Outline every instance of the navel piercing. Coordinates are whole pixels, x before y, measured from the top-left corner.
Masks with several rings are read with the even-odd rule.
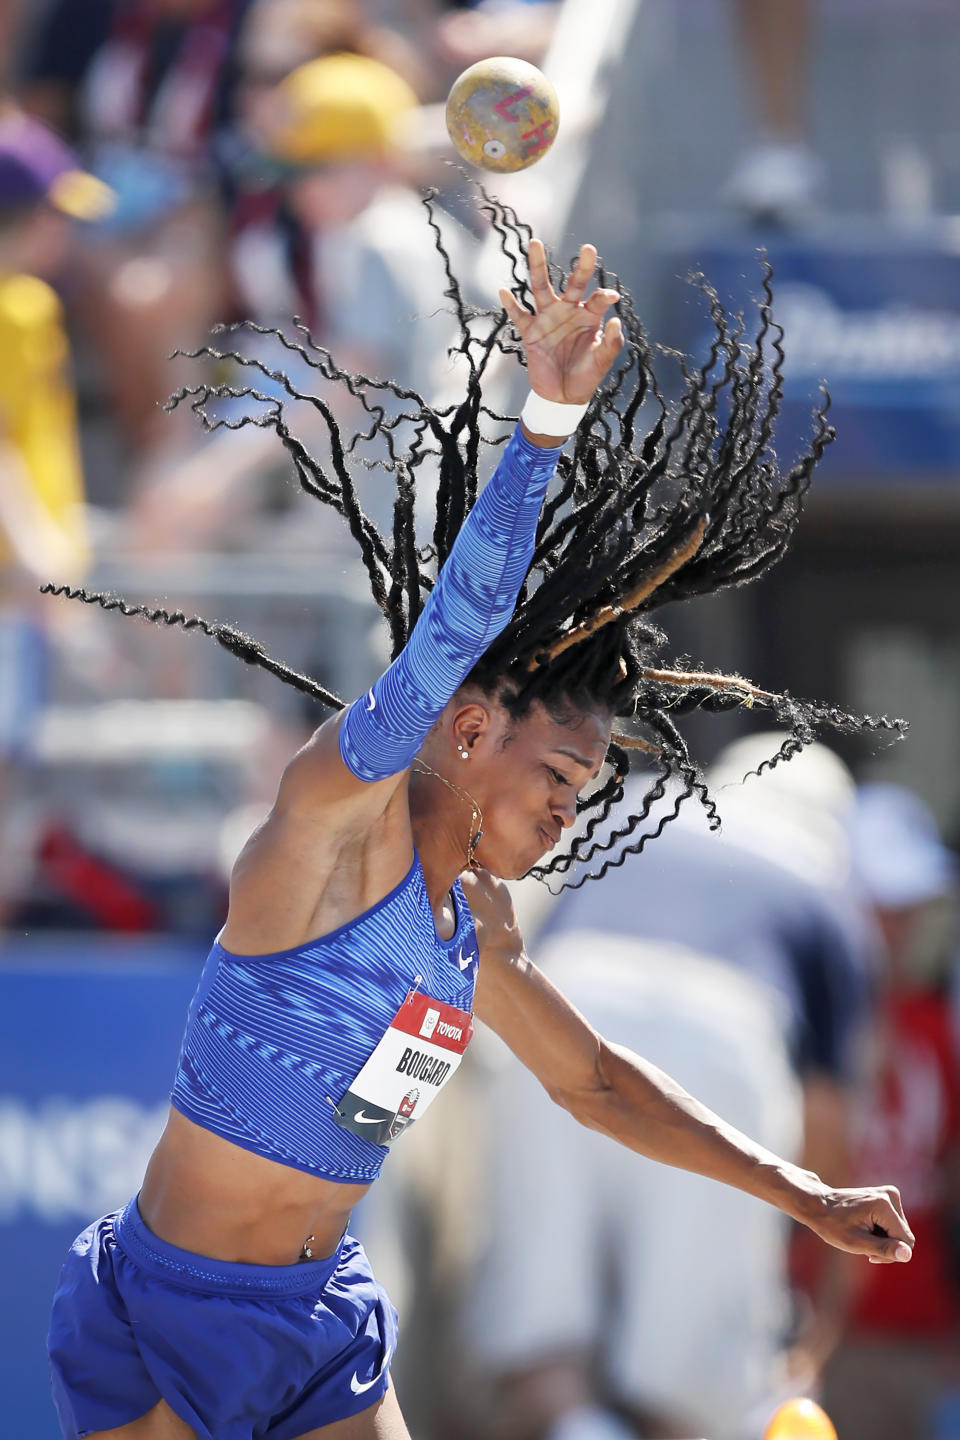
[[[311,1242],[315,1242],[315,1235],[311,1234],[307,1238],[303,1245],[301,1252],[301,1259],[310,1259],[314,1256],[311,1247]]]

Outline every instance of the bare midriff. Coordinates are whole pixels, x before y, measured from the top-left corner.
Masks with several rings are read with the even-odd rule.
[[[171,1108],[166,1128],[150,1160],[138,1201],[140,1213],[148,1228],[164,1242],[217,1260],[258,1265],[287,1265],[301,1260],[306,1242],[316,1260],[334,1253],[353,1209],[369,1188],[369,1184],[341,1183],[320,1178],[262,1157],[206,1130]]]

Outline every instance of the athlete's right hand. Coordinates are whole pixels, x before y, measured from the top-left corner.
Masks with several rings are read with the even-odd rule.
[[[621,297],[615,289],[597,288],[585,302],[583,296],[594,271],[598,254],[592,245],[582,245],[576,264],[561,295],[556,295],[550,280],[544,247],[539,239],[531,239],[528,249],[530,282],[537,313],[533,315],[520,304],[510,290],[503,288],[498,292],[508,316],[523,341],[530,387],[546,400],[574,404],[587,404],[623,346],[622,326],[618,316],[604,322],[604,313]]]

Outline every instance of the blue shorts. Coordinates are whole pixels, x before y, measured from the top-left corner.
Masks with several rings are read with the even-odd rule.
[[[332,1257],[287,1266],[265,1267],[212,1260],[164,1243],[146,1228],[134,1199],[123,1211],[108,1215],[84,1231],[74,1243],[62,1271],[55,1298],[48,1342],[54,1395],[64,1436],[71,1440],[128,1423],[147,1413],[161,1398],[205,1440],[289,1440],[370,1407],[385,1393],[396,1336],[396,1312],[374,1278],[361,1245],[347,1234]]]

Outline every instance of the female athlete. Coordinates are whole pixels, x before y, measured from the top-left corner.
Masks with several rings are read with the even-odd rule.
[[[563,875],[575,859],[642,848],[641,814],[601,844],[595,824],[620,799],[631,748],[645,750],[660,798],[670,777],[714,811],[668,711],[761,703],[791,728],[782,757],[824,728],[887,725],[762,691],[739,677],[654,667],[661,636],[642,616],[654,604],[753,578],[782,552],[827,432],[821,409],[809,453],[783,478],[767,445],[779,397],[779,357],[766,369],[764,337],[780,355],[767,292],[755,349],[710,299],[719,333],[710,368],[692,375],[672,420],[651,374],[649,350],[628,300],[603,283],[587,297],[597,254],[584,245],[562,290],[539,242],[526,235],[529,287],[512,259],[517,292],[501,290],[502,312],[468,313],[450,276],[470,376],[467,400],[440,413],[396,384],[346,376],[307,339],[299,355],[364,399],[398,486],[392,544],[360,509],[336,419],[322,400],[333,456],[328,468],[308,456],[274,404],[265,417],[291,453],[303,486],[346,518],[393,636],[395,661],[366,694],[322,725],[286,768],[272,812],[246,845],[233,870],[228,917],[211,953],[190,1011],[168,1119],[137,1198],[78,1237],[61,1274],[49,1337],[54,1390],[64,1436],[128,1440],[404,1440],[408,1435],[389,1376],[397,1319],[347,1224],[396,1139],[454,1072],[479,1014],[579,1121],[648,1156],[723,1181],[771,1202],[836,1246],[882,1264],[910,1259],[913,1238],[894,1188],[839,1190],[752,1144],[643,1059],[603,1040],[526,959],[504,879],[530,872],[583,812],[593,812],[568,853],[539,870]],[[521,352],[533,393],[492,479],[475,498],[481,415],[479,380],[496,348]],[[198,625],[230,649],[334,706],[342,702],[231,628],[60,587],[60,593],[172,624]],[[433,546],[416,546],[412,482],[431,441],[441,469]],[[393,442],[399,421],[369,399],[378,389],[403,403],[416,438],[403,452]],[[634,450],[635,420],[651,395],[658,419]],[[512,213],[496,209],[504,243],[525,238]],[[202,419],[211,388],[187,391]],[[560,488],[544,501],[559,464]],[[625,375],[640,382],[626,401]]]

